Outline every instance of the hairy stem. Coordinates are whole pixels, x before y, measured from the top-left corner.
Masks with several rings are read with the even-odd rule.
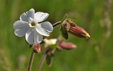
[[[60,22],[56,22],[58,23],[53,24],[53,27],[55,27],[60,24],[62,23]]]
[[[55,22],[57,23],[53,24],[53,27],[57,27],[56,26],[61,24],[65,22],[68,16],[66,13],[64,17],[61,21],[62,22]]]
[[[40,70],[45,59],[47,55],[48,51],[47,49],[43,56],[38,67],[37,71],[41,71]]]
[[[32,63],[33,63],[33,59],[35,54],[33,50],[32,51],[29,63],[28,70],[29,71],[31,71]]]

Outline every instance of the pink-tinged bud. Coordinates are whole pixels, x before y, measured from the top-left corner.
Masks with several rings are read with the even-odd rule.
[[[33,44],[33,51],[37,53],[40,53],[41,52],[41,48],[40,44]]]
[[[81,38],[90,38],[90,35],[83,29],[79,27],[70,27],[69,32],[74,35]]]
[[[64,41],[65,40],[62,39],[58,40],[57,44],[59,45],[60,44],[64,42]]]
[[[68,31],[70,27],[70,24],[66,22],[61,25],[66,28]]]
[[[77,46],[71,43],[62,43],[58,45],[60,47],[67,50],[70,50],[77,47]]]
[[[62,36],[66,39],[68,39],[68,31],[70,27],[69,23],[66,22],[62,24],[60,30],[62,34]]]

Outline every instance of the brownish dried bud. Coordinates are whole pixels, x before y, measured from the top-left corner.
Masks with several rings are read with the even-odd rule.
[[[79,27],[70,27],[69,32],[74,35],[81,38],[90,38],[90,35],[83,29]]]
[[[71,43],[62,43],[58,45],[59,47],[67,50],[70,50],[77,47],[77,46]]]
[[[33,44],[33,51],[36,53],[40,53],[41,52],[41,48],[40,44]]]

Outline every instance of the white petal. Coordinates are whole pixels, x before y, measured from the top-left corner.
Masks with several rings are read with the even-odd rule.
[[[14,32],[16,36],[21,37],[25,35],[29,28],[30,27],[24,27],[20,29],[16,29]]]
[[[34,29],[30,28],[27,32],[25,36],[26,37],[26,41],[30,44],[33,44],[34,33]]]
[[[39,24],[36,24],[36,31],[40,34],[45,36],[49,36],[49,33],[44,30]]]
[[[24,21],[16,21],[13,25],[14,30],[15,29],[19,29],[25,26],[28,27],[28,23]]]
[[[41,22],[45,20],[45,18],[46,20],[49,15],[48,13],[38,12],[36,12],[35,15],[34,19],[38,22]]]
[[[27,17],[30,17],[34,19],[34,14],[35,12],[33,8],[31,9],[27,12],[25,13],[29,16]]]
[[[35,44],[37,44],[41,43],[41,42],[43,38],[44,37],[35,31],[34,34],[34,40]]]
[[[58,39],[44,39],[45,44],[50,45],[56,44],[57,40]]]
[[[49,22],[42,22],[44,23],[40,23],[41,27],[45,30],[49,32],[52,32],[53,31],[53,27],[51,23]]]
[[[52,44],[56,44],[57,40],[58,39],[50,39],[51,43]]]
[[[27,13],[23,13],[20,17],[20,21],[24,21],[28,22],[28,18],[26,14]]]

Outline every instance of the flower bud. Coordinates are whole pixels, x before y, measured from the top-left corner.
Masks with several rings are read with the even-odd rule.
[[[67,50],[70,50],[77,47],[77,46],[71,43],[62,43],[58,45],[60,47]]]
[[[81,38],[90,38],[90,35],[83,29],[79,27],[70,27],[69,32],[74,35]]]
[[[66,22],[62,24],[61,27],[60,32],[61,30],[62,36],[66,39],[68,39],[68,32],[66,31],[68,31],[70,27],[69,23]]]
[[[66,30],[69,30],[70,26],[71,25],[67,22],[66,22],[62,24],[62,27],[66,28]]]
[[[33,51],[36,53],[40,53],[41,52],[41,48],[40,44],[33,44]]]

